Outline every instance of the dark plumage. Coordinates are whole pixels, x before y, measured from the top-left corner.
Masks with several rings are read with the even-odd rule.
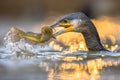
[[[58,26],[63,27],[66,29],[60,32],[62,33],[59,34],[66,32],[72,32],[70,31],[75,32],[81,32],[83,35],[85,39],[86,44],[89,51],[106,51],[106,50],[102,45],[100,41],[100,39],[97,31],[94,25],[91,21],[85,14],[81,12],[76,12],[78,13],[74,13],[66,15],[59,19],[56,23],[51,26],[53,28]]]

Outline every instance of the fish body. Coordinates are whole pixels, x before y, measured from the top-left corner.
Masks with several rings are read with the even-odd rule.
[[[26,40],[37,44],[38,43],[44,43],[48,41],[52,38],[56,38],[53,36],[53,30],[48,26],[44,26],[43,28],[42,26],[41,33],[27,32],[25,32],[19,29],[14,27],[13,29],[12,27],[12,33],[16,34],[18,38],[17,41],[23,38]],[[13,36],[12,39],[15,39],[15,36]]]

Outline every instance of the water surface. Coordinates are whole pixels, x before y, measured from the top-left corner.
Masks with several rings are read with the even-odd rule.
[[[119,70],[120,64],[120,53],[118,52],[111,52],[105,51],[97,52],[79,51],[72,52],[68,50],[69,51],[59,51],[55,50],[51,47],[48,45],[47,45],[43,48],[42,48],[38,45],[32,45],[28,43],[23,39],[17,42],[11,42],[12,40],[11,34],[8,32],[8,33],[4,39],[4,45],[0,46],[0,80],[120,80],[120,68]]]
[[[106,52],[100,52],[96,54],[91,54],[87,55],[87,52],[83,52],[81,51],[74,53],[63,54],[62,52],[40,52],[39,54],[31,55],[21,54],[23,55],[18,55],[14,53],[9,53],[6,48],[2,47],[0,51],[0,80],[120,80],[120,68],[119,70],[120,64],[120,56],[119,58],[120,53]],[[28,52],[27,54],[29,54]]]

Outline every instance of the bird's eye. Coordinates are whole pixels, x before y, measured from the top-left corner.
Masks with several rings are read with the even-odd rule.
[[[67,23],[68,21],[69,20],[64,20],[64,23]]]
[[[67,23],[69,21],[65,19],[61,22]]]

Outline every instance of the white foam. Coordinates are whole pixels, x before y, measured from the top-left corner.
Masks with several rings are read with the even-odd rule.
[[[5,45],[7,50],[12,53],[16,52],[15,53],[17,52],[26,53],[38,54],[39,53],[40,55],[40,51],[44,51],[53,50],[53,48],[51,48],[51,47],[47,45],[43,47],[42,47],[39,45],[33,45],[28,42],[24,39],[20,39],[19,41],[13,42],[12,39],[13,35],[11,31],[11,29],[6,35],[4,38],[4,45]]]

